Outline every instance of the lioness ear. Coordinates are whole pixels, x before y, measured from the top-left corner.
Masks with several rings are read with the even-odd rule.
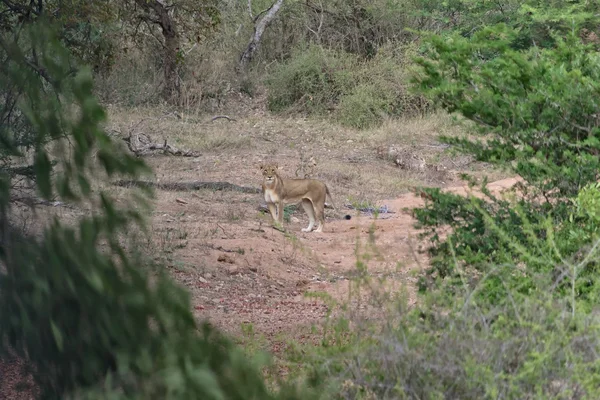
[[[259,166],[259,168],[261,171],[264,170],[264,164],[261,163]]]

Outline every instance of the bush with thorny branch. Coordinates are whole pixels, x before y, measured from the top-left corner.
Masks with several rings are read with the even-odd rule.
[[[429,36],[423,57],[416,59],[421,68],[415,79],[421,89],[447,111],[459,114],[474,123],[476,137],[442,137],[443,142],[453,145],[458,151],[474,155],[477,160],[490,163],[522,177],[524,181],[517,196],[511,199],[497,198],[483,188],[485,199],[467,199],[433,189],[423,189],[431,200],[424,208],[414,210],[418,222],[432,242],[433,265],[428,277],[457,276],[456,263],[487,273],[490,265],[497,265],[521,257],[514,243],[524,246],[531,242],[528,238],[545,239],[554,234],[559,239],[554,260],[540,259],[522,270],[511,272],[513,276],[552,270],[558,260],[580,256],[578,246],[586,245],[583,241],[573,242],[574,236],[565,233],[575,228],[568,220],[573,213],[572,199],[584,187],[597,179],[600,168],[600,117],[599,111],[600,85],[600,55],[588,44],[583,43],[576,30],[564,37],[555,37],[555,46],[543,49],[535,47],[519,51],[518,32],[503,25],[483,29],[467,39],[458,35]],[[453,231],[444,240],[439,237],[439,228],[448,225]],[[593,264],[585,266],[588,278],[598,268]],[[526,290],[533,290],[523,282],[516,279],[512,282]],[[546,254],[541,249],[530,248],[532,255]],[[490,289],[487,294],[495,299],[495,291]],[[580,287],[583,293],[590,293]]]

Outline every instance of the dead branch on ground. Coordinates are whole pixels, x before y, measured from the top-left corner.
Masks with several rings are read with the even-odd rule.
[[[215,120],[222,119],[226,119],[231,122],[232,121],[237,121],[237,120],[226,115],[218,115],[211,118],[210,122],[214,122]]]
[[[176,156],[189,157],[197,157],[201,155],[199,152],[182,150],[172,145],[165,138],[163,143],[153,141],[150,135],[145,133],[139,132],[138,129],[142,123],[149,121],[158,121],[170,117],[183,118],[176,112],[172,112],[156,118],[143,118],[135,123],[130,125],[125,133],[117,129],[111,129],[110,134],[121,138],[127,145],[130,151],[138,157],[148,155],[156,152],[161,151],[165,154]]]
[[[120,180],[113,183],[114,185],[124,187],[154,188],[167,191],[193,191],[203,189],[236,191],[244,193],[249,193],[256,194],[261,192],[260,188],[253,187],[241,186],[227,182],[204,182],[200,181],[186,182],[158,182],[129,180]]]
[[[126,143],[130,151],[139,157],[151,154],[156,151],[161,151],[165,154],[176,156],[191,157],[196,157],[200,156],[200,153],[193,151],[185,151],[177,148],[168,143],[166,138],[163,143],[154,143],[149,135],[141,133],[136,134],[130,133],[128,137],[124,137],[122,138]]]
[[[17,197],[11,198],[11,202],[18,202],[30,207],[34,207],[36,205],[41,205],[55,207],[61,207],[75,210],[79,209],[73,205],[64,202],[58,201],[52,201],[39,198],[31,196],[23,196],[21,197]]]

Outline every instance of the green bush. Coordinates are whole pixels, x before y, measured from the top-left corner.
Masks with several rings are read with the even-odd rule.
[[[271,111],[278,112],[293,108],[299,111],[311,113],[323,113],[336,104],[340,96],[352,86],[352,77],[350,73],[352,66],[356,61],[352,56],[337,52],[331,51],[312,45],[305,49],[298,49],[288,61],[279,65],[268,77],[267,84],[269,90],[268,105]]]
[[[285,387],[279,392],[268,391],[258,365],[245,358],[241,349],[205,324],[198,326],[191,311],[189,294],[165,276],[148,277],[133,243],[126,240],[136,222],[143,228],[146,195],[136,199],[137,212],[131,204],[118,210],[108,193],[95,186],[96,180],[125,175],[132,179],[148,169],[143,162],[123,150],[100,127],[106,116],[94,95],[90,70],[73,68],[72,58],[52,30],[40,21],[25,26],[20,35],[3,35],[0,39],[0,49],[6,62],[0,66],[0,93],[15,95],[15,103],[1,103],[1,113],[15,113],[23,118],[9,120],[0,131],[0,154],[9,154],[17,166],[32,159],[36,190],[45,199],[89,204],[92,214],[66,226],[56,218],[37,236],[27,236],[11,226],[11,200],[15,186],[9,168],[0,169],[0,330],[1,356],[14,352],[27,362],[43,399],[85,398],[146,399],[242,399],[300,398],[295,388]],[[30,154],[11,133],[23,124],[30,137],[34,154]],[[70,151],[58,151],[56,159],[50,159],[50,146],[67,143]]]
[[[424,110],[424,103],[420,97],[410,92],[404,64],[398,58],[381,51],[379,55],[367,61],[361,61],[347,53],[328,50],[313,45],[304,50],[299,50],[287,61],[279,65],[269,76],[267,83],[269,94],[269,109],[274,112],[293,111],[324,116],[333,110],[334,119],[343,125],[363,129],[379,125],[388,117],[413,115]]]
[[[333,343],[331,347],[308,350],[307,363],[315,366],[313,373],[338,384],[338,399],[470,399],[527,398],[582,399],[594,398],[599,383],[598,372],[598,352],[600,345],[597,315],[577,311],[573,313],[567,301],[558,302],[552,299],[551,286],[544,291],[525,296],[511,293],[513,303],[494,307],[480,307],[466,291],[453,300],[433,294],[419,300],[426,305],[411,312],[401,305],[387,314],[388,324],[380,328],[355,321],[354,335],[343,346]]]
[[[385,117],[391,114],[393,101],[389,93],[383,92],[375,85],[370,85],[365,84],[354,87],[348,94],[340,99],[339,107],[336,111],[336,119],[343,125],[363,129],[378,125]]]
[[[511,44],[514,49],[524,50],[532,47],[551,48],[556,45],[555,36],[565,36],[584,27],[592,31],[597,29],[597,18],[596,11],[599,5],[597,0],[583,2],[577,1],[567,2],[560,0],[511,0],[500,2],[494,2],[463,0],[453,0],[441,2],[433,0],[418,0],[413,14],[421,19],[428,31],[439,34],[453,32],[465,37],[471,36],[485,28],[502,23],[507,25],[515,30],[516,34]]]
[[[600,94],[600,55],[574,34],[557,39],[556,48],[515,51],[510,46],[517,33],[503,25],[482,30],[469,39],[454,35],[450,37],[431,36],[425,57],[418,58],[417,63],[423,68],[416,79],[422,90],[448,111],[459,113],[476,123],[481,140],[471,140],[463,138],[441,138],[463,152],[472,154],[479,160],[508,168],[521,176],[537,195],[558,199],[575,195],[586,184],[595,180],[600,164],[597,153],[600,149],[600,141],[594,136],[600,128],[595,117],[596,103],[594,99]]]
[[[320,347],[309,346],[291,349],[289,361],[303,366],[306,372],[322,378],[336,399],[480,399],[515,398],[588,399],[596,397],[600,357],[599,320],[597,301],[583,301],[570,288],[579,286],[587,272],[580,268],[583,263],[573,263],[556,256],[557,239],[542,240],[531,238],[531,244],[523,247],[521,241],[506,237],[498,224],[486,218],[488,228],[507,240],[509,248],[521,249],[503,264],[490,265],[484,276],[475,277],[459,259],[452,268],[458,272],[459,284],[448,280],[440,282],[437,288],[418,296],[415,304],[409,306],[409,299],[415,298],[396,286],[388,293],[372,278],[365,274],[366,265],[359,261],[357,265],[359,279],[351,283],[354,295],[369,299],[366,303],[352,297],[342,304],[338,316],[327,324]],[[598,265],[600,253],[595,249],[582,250],[581,260]],[[557,270],[558,274],[532,273],[545,263],[544,271]],[[503,301],[489,301],[490,289]],[[523,290],[519,285],[522,279],[532,290]],[[377,310],[378,318],[372,319],[372,310]],[[598,281],[597,273],[588,277]],[[369,259],[361,254],[360,259]]]
[[[445,142],[453,145],[457,150],[521,176],[525,181],[517,187],[516,198],[510,201],[497,198],[482,188],[486,199],[471,201],[460,196],[424,188],[432,201],[414,213],[431,242],[432,268],[423,282],[435,283],[436,278],[450,278],[459,286],[457,265],[477,273],[475,281],[491,272],[492,267],[521,260],[526,266],[517,270],[505,269],[501,273],[494,269],[494,278],[486,280],[485,299],[494,302],[508,301],[506,293],[516,289],[523,293],[541,290],[535,282],[538,274],[549,278],[574,273],[564,265],[579,265],[578,278],[571,289],[560,284],[558,293],[576,295],[577,299],[592,304],[598,296],[596,280],[597,266],[581,259],[581,250],[591,244],[592,236],[584,234],[592,221],[589,217],[572,218],[574,211],[572,200],[582,188],[597,179],[600,162],[597,156],[600,144],[596,137],[600,130],[600,125],[595,117],[596,99],[600,93],[599,54],[573,33],[564,38],[555,37],[555,47],[515,51],[512,44],[519,33],[503,25],[481,29],[469,39],[452,34],[448,37],[430,36],[424,56],[416,59],[422,70],[415,78],[422,90],[448,111],[458,113],[475,123],[477,137],[441,138]],[[442,227],[452,229],[443,240],[438,233]]]
[[[599,238],[598,225],[594,218],[594,208],[582,212],[582,204],[588,204],[600,196],[600,192],[594,185],[593,189],[588,189],[574,200],[575,205],[554,211],[536,208],[524,200],[512,202],[495,197],[488,193],[483,199],[467,198],[443,193],[437,189],[423,189],[433,201],[425,207],[414,210],[419,226],[426,229],[423,235],[431,239],[431,266],[421,277],[421,290],[439,287],[441,279],[449,284],[445,288],[454,293],[465,284],[469,287],[480,286],[473,295],[478,303],[498,305],[513,301],[510,296],[516,293],[523,295],[535,295],[548,286],[553,286],[553,293],[562,298],[568,298],[582,308],[589,310],[594,307],[600,297],[600,282],[597,277],[599,271],[597,242]],[[437,233],[442,226],[452,226],[452,231],[443,240]]]

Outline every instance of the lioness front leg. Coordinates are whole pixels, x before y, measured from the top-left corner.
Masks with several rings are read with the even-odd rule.
[[[305,211],[309,218],[309,224],[307,228],[302,228],[302,232],[310,232],[314,229],[315,219],[315,215],[314,211],[313,204],[309,199],[303,199],[302,201],[302,205]]]
[[[268,207],[271,214],[273,223],[273,227],[278,230],[283,231],[283,225],[279,223],[278,218],[277,212],[277,208],[276,204],[272,203],[267,203]]]
[[[284,214],[283,205],[284,207],[283,201],[280,200],[277,204],[277,213],[278,221],[281,226],[283,226],[284,218]]]
[[[273,222],[277,222],[277,219],[276,208],[275,204],[271,203],[267,203],[267,205],[273,220]]]

